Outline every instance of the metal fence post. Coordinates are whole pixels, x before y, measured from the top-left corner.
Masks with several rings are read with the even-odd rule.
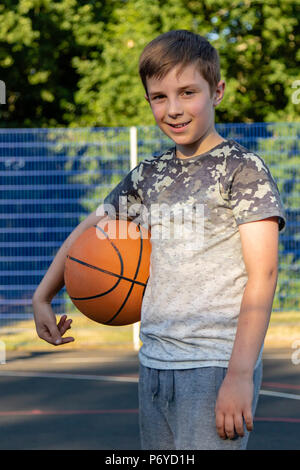
[[[0,104],[6,104],[6,86],[4,81],[0,80]]]
[[[0,340],[0,364],[6,364],[6,346],[4,341]]]
[[[131,126],[133,127],[130,127],[130,170],[131,170],[137,166],[138,162],[138,154],[137,133],[137,129],[135,126]],[[137,322],[133,324],[133,346],[135,351],[138,351],[140,346],[139,337],[140,322]]]

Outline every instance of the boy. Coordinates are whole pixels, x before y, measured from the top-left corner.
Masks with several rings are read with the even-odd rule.
[[[139,71],[154,118],[162,131],[174,141],[175,146],[156,157],[147,158],[128,174],[106,198],[104,204],[112,204],[120,216],[126,208],[129,218],[145,222],[143,207],[150,213],[151,240],[152,246],[150,275],[143,299],[140,336],[143,344],[139,352],[140,366],[139,396],[141,441],[143,449],[245,449],[253,422],[262,376],[262,351],[277,282],[278,233],[285,227],[286,219],[277,186],[263,160],[231,139],[224,139],[215,130],[214,109],[223,99],[225,84],[220,78],[219,58],[217,52],[205,38],[184,29],[161,34],[147,45],[140,57]],[[64,243],[34,295],[33,302],[36,325],[39,336],[52,344],[73,341],[72,337],[62,338],[72,322],[63,316],[57,326],[49,302],[63,285],[63,265],[68,248],[82,231],[102,218],[93,213],[73,231]],[[172,236],[160,236],[166,227],[171,228]],[[184,222],[177,214],[182,208],[186,217]],[[180,237],[173,236],[178,229],[184,229]],[[164,214],[151,209],[166,208]],[[201,230],[190,230],[194,222]]]

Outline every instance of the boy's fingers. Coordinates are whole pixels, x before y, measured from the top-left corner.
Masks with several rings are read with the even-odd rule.
[[[53,344],[53,339],[51,335],[48,331],[43,331],[43,332],[39,334],[39,337],[43,339],[48,342],[48,343]]]
[[[229,439],[233,439],[235,435],[234,428],[234,423],[233,416],[228,414],[225,416],[224,425],[226,435]]]
[[[50,331],[46,330],[44,330],[39,336],[43,339],[49,343],[53,345],[59,344],[63,343],[62,342],[61,338],[56,336],[56,338],[54,338]],[[55,342],[58,341],[57,343]]]
[[[67,315],[63,315],[60,319],[58,323],[57,322],[57,326],[60,330],[67,322],[72,321],[71,319],[67,320]]]
[[[70,319],[66,320],[67,316],[68,315],[63,315],[60,320],[57,326],[58,326],[58,330],[60,334],[60,337],[56,338],[55,343],[56,345],[68,343],[74,341],[74,339],[73,337],[69,337],[63,338],[63,336],[67,330],[71,328],[72,319]]]
[[[57,326],[58,328],[62,326],[64,323],[67,317],[66,315],[63,315],[60,319],[58,323],[57,322]]]
[[[74,338],[72,337],[65,337],[67,338],[62,338],[62,343],[60,344],[70,343],[68,342],[73,342],[74,340]]]
[[[243,437],[244,435],[243,419],[241,414],[239,415],[235,415],[234,418],[234,424],[236,432],[240,437]]]
[[[253,429],[253,423],[252,412],[250,411],[248,411],[244,413],[244,418],[247,430],[250,431],[254,430]]]
[[[71,328],[72,319],[70,319],[66,321],[65,322],[61,327],[60,325],[59,330],[62,337],[68,329],[72,329]]]
[[[68,319],[67,321],[67,315],[63,315],[60,319],[58,323],[57,322],[57,327],[59,331],[61,336],[63,336],[67,330],[71,328],[72,319]]]
[[[51,325],[47,324],[42,325],[41,329],[39,328],[38,334],[40,338],[46,341],[51,344],[56,346],[74,341],[74,337],[61,338],[66,331],[71,328],[70,323],[71,325],[72,319],[66,321],[66,315],[64,315],[56,325],[55,321],[53,325],[51,322]]]
[[[221,439],[226,439],[226,436],[224,428],[224,416],[222,413],[218,413],[217,411],[216,416],[216,426],[217,432]]]
[[[54,325],[49,326],[49,330],[51,338],[52,338],[52,344],[60,344],[62,343],[62,339],[61,336],[60,331],[56,324]]]

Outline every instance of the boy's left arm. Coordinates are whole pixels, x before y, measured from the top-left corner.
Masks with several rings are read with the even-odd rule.
[[[267,331],[277,282],[278,270],[278,217],[271,217],[262,220],[239,225],[243,255],[248,277],[241,304],[235,340],[226,376],[219,390],[215,408],[217,432],[222,439],[233,438],[235,433],[244,436],[243,423],[244,418],[248,432],[253,429],[253,418],[251,409],[253,396],[253,374],[255,365]]]

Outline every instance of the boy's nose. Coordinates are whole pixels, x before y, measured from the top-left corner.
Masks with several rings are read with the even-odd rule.
[[[183,114],[183,110],[181,104],[178,100],[174,100],[171,102],[169,102],[168,111],[168,115],[171,117],[176,118],[181,115]]]

